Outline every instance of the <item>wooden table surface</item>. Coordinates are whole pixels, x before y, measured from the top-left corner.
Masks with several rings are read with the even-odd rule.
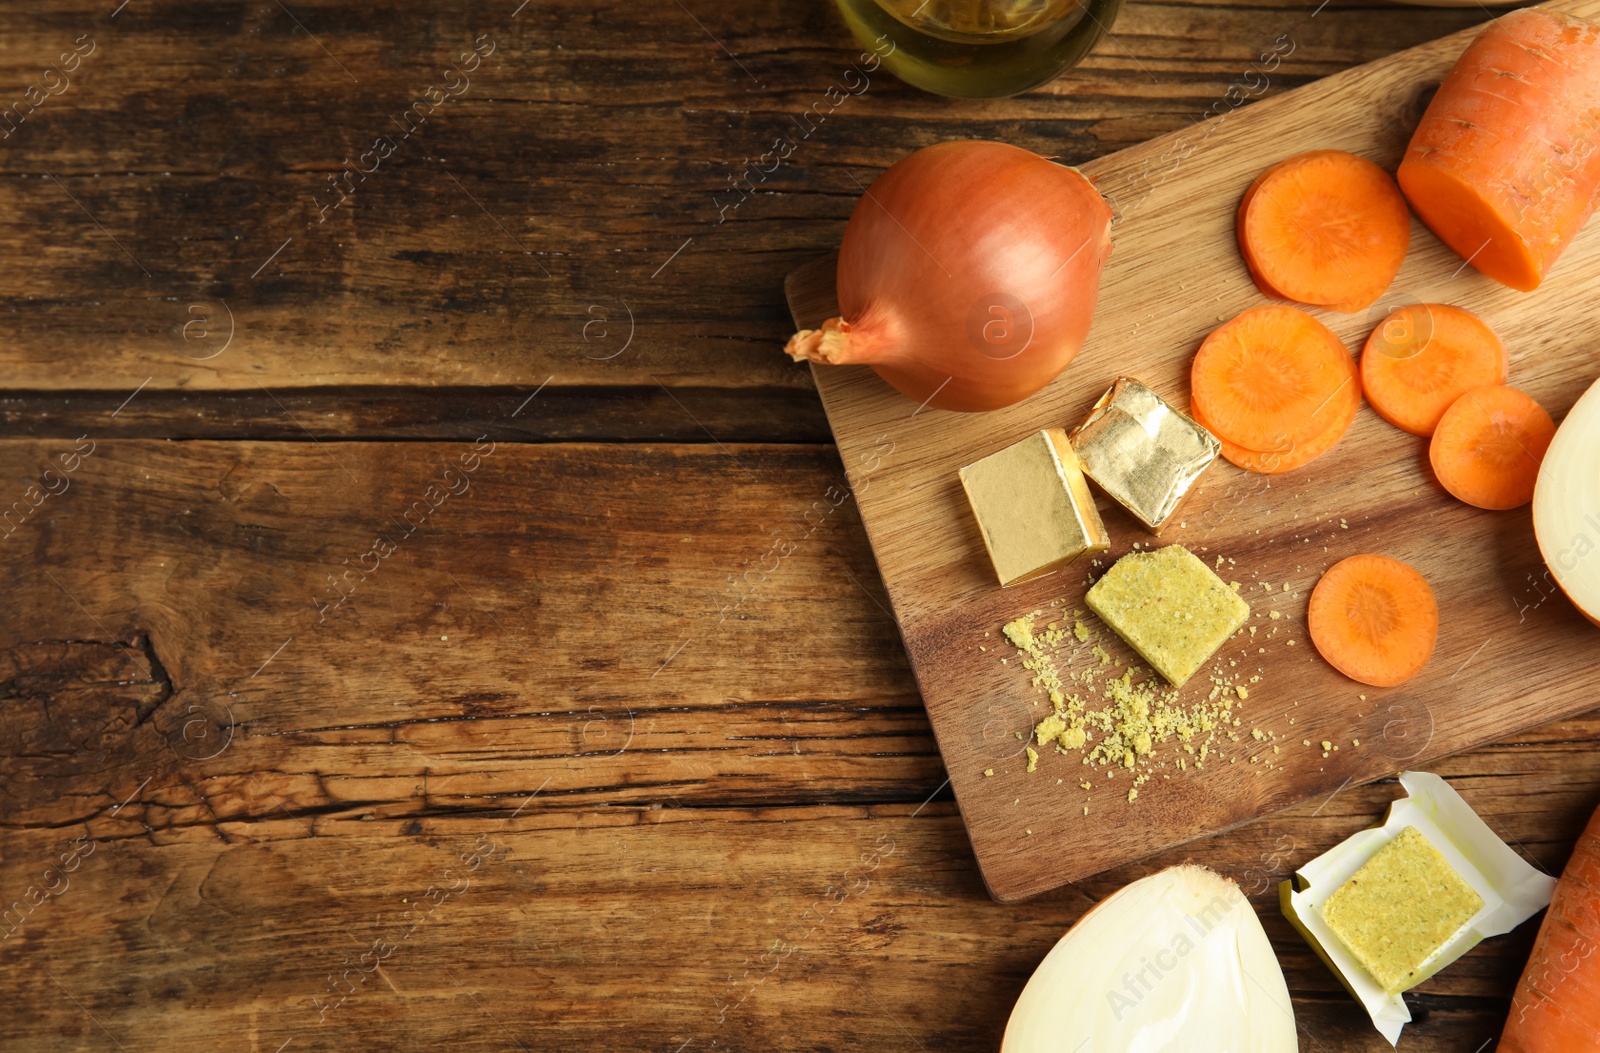
[[[1277,913],[1275,884],[1296,866],[1379,817],[1396,784],[1364,785],[1015,906],[986,897],[809,374],[783,357],[785,273],[835,245],[862,184],[911,149],[955,136],[993,136],[1077,163],[1224,110],[1261,52],[1292,41],[1271,93],[1484,20],[1485,11],[1268,0],[1129,2],[1111,36],[1073,73],[1018,99],[958,103],[850,71],[859,53],[827,2],[637,5],[611,12],[565,0],[421,5],[71,3],[0,9],[0,582],[0,899],[0,1048],[23,1050],[914,1050],[996,1048],[1011,1004],[1044,952],[1092,903],[1155,868],[1191,858],[1237,878],[1250,893],[1284,965],[1305,1050],[1386,1050],[1349,997]],[[1510,844],[1553,873],[1600,796],[1600,713],[1551,725],[1437,765]],[[1499,1032],[1533,925],[1485,944],[1415,992],[1406,1050],[1475,1052]],[[1506,601],[1507,617],[1550,617],[1534,585]]]

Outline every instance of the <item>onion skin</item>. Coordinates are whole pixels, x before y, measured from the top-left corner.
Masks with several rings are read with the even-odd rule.
[[[785,350],[798,361],[869,365],[908,398],[935,408],[959,411],[987,411],[1016,403],[1045,387],[1065,369],[1087,338],[1105,260],[1111,251],[1109,206],[1082,173],[1014,146],[979,139],[942,143],[913,153],[889,168],[860,199],[847,226],[839,256],[836,287],[842,316],[796,334]]]

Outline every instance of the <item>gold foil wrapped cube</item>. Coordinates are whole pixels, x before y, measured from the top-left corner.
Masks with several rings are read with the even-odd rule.
[[[1118,378],[1070,438],[1085,474],[1155,534],[1169,522],[1221,449],[1219,441],[1189,417],[1173,408],[1141,382],[1127,377]]]
[[[1045,429],[959,470],[961,479],[1001,585],[1010,586],[1050,573],[1088,552],[1106,551],[1110,542],[1071,445],[1062,428]]]

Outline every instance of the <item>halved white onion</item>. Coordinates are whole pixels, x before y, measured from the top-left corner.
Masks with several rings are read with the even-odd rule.
[[[1296,1053],[1298,1045],[1292,1007],[1281,969],[1255,912],[1235,883],[1204,867],[1184,863],[1135,882],[1102,901],[1065,934],[1039,965],[1012,1011],[1001,1053]]]
[[[1596,382],[1579,400],[1561,424],[1541,464],[1533,502],[1534,527],[1543,558],[1557,584],[1586,616],[1600,625],[1600,381]]]

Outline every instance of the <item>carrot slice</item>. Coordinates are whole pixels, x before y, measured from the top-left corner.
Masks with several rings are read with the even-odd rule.
[[[1600,942],[1600,810],[1596,811],[1578,840],[1559,881],[1514,994],[1509,1016],[1495,1053],[1582,1053],[1600,1048],[1600,956],[1595,955]]]
[[[1405,200],[1391,177],[1374,163],[1341,150],[1316,150],[1287,159],[1263,173],[1245,197],[1238,223],[1242,252],[1257,274],[1264,292],[1309,304],[1335,305],[1342,310],[1358,310],[1375,301],[1392,282],[1405,257],[1409,242],[1410,218]]]
[[[1339,410],[1334,398],[1342,389],[1359,384],[1353,360],[1343,344],[1323,324],[1297,308],[1274,305],[1249,309],[1212,332],[1198,350],[1191,368],[1191,402],[1194,412],[1212,423],[1210,428],[1218,437],[1250,450],[1284,451],[1323,434]]]
[[[1281,300],[1293,299],[1273,286],[1263,274],[1257,264],[1245,235],[1245,218],[1250,204],[1259,187],[1268,176],[1289,162],[1281,161],[1266,170],[1253,181],[1243,198],[1236,219],[1236,233],[1242,256],[1253,281],[1263,294]],[[1367,304],[1349,302],[1326,305],[1329,309],[1346,313],[1354,313],[1363,309]]]
[[[1390,423],[1416,436],[1432,436],[1445,412],[1468,389],[1505,384],[1509,367],[1507,351],[1494,331],[1473,313],[1452,306],[1436,304],[1418,304],[1400,308],[1385,318],[1367,339],[1360,363],[1363,390],[1378,414]]]
[[[1353,384],[1341,390],[1334,398],[1331,410],[1334,416],[1326,430],[1314,438],[1279,450],[1261,451],[1247,449],[1218,436],[1223,457],[1240,468],[1260,474],[1281,474],[1301,467],[1333,448],[1346,432],[1357,415],[1361,401],[1357,387]],[[1201,415],[1195,415],[1196,422],[1216,435],[1215,430]]]
[[[1501,15],[1466,49],[1429,104],[1398,169],[1398,181],[1419,217],[1438,237],[1481,272],[1513,289],[1534,290],[1593,211],[1600,186],[1600,130],[1600,25],[1538,7]]]
[[[1262,183],[1271,175],[1276,172],[1287,162],[1281,161],[1269,167],[1255,178],[1246,191],[1236,215],[1236,235],[1242,257],[1254,281],[1263,294],[1280,299],[1288,299],[1265,279],[1256,263],[1245,235],[1245,218],[1250,205]]]
[[[1425,578],[1409,564],[1381,555],[1365,554],[1348,557],[1327,570],[1313,590],[1308,607],[1308,630],[1315,647],[1328,663],[1349,678],[1372,686],[1393,687],[1412,679],[1426,665],[1436,646],[1439,607]]]
[[[1327,421],[1323,431],[1305,441],[1285,444],[1279,448],[1263,451],[1246,448],[1226,438],[1198,410],[1194,414],[1195,421],[1219,438],[1222,456],[1238,467],[1261,474],[1281,474],[1303,466],[1335,446],[1356,418],[1362,400],[1359,375],[1354,361],[1344,354],[1347,382],[1339,388],[1325,407],[1316,412],[1316,416]]]
[[[1550,416],[1534,399],[1519,390],[1499,385],[1467,390],[1442,416],[1428,450],[1435,475],[1449,493],[1472,506],[1494,510],[1514,509],[1531,502],[1539,468],[1557,429]]]

